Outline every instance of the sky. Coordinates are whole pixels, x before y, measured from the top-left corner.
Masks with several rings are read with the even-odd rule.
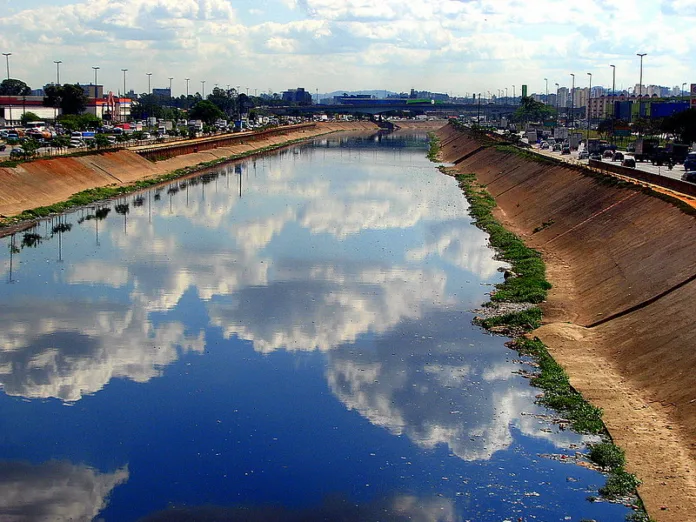
[[[636,53],[647,53],[643,62],[643,84],[674,86],[696,81],[696,43],[691,36],[696,20],[696,0],[450,0],[31,0],[0,0],[0,52],[9,53],[10,76],[27,82],[33,89],[56,80],[56,64],[60,60],[60,83],[94,83],[94,67],[99,67],[97,80],[108,91],[123,92],[123,68],[126,72],[126,89],[146,93],[151,72],[151,88],[167,88],[171,76],[174,96],[185,92],[188,77],[190,93],[212,90],[213,86],[249,89],[249,94],[303,87],[313,93],[375,89],[396,91],[425,90],[459,96],[503,90],[520,93],[522,84],[528,84],[530,93],[555,92],[555,84],[571,86],[571,73],[576,74],[576,87],[588,87],[592,72],[592,85],[612,86],[612,64],[616,66],[616,88],[631,88],[639,82],[640,60]],[[0,63],[0,77],[6,77],[5,63]]]

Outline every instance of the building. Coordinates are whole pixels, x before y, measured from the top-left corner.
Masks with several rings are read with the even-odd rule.
[[[43,120],[54,120],[60,111],[51,107],[45,107],[43,104],[44,96],[0,96],[0,126],[13,126],[20,125],[22,115],[27,112],[31,112],[35,114]]]
[[[0,96],[0,127],[20,126],[22,115],[28,112],[35,113],[41,120],[54,121],[61,113],[61,109],[43,106],[44,96]],[[122,122],[130,118],[132,99],[118,96],[109,93],[109,95],[98,99],[90,98],[87,103],[85,113],[93,114],[107,121]]]
[[[569,100],[570,96],[570,90],[566,87],[560,87],[558,90],[558,108],[565,108],[570,106]]]
[[[152,91],[152,95],[160,99],[167,100],[171,99],[171,90],[168,88],[153,88]]]
[[[589,92],[589,88],[576,88],[573,94],[573,101],[572,106],[577,108],[578,107],[586,107],[589,96],[588,97]]]
[[[88,85],[81,85],[81,86],[88,98],[102,98],[104,95],[103,89],[103,85],[98,85],[90,84]]]
[[[294,103],[299,104],[310,105],[312,102],[312,97],[311,93],[307,91],[303,88],[298,87],[297,89],[290,89],[282,93],[282,100],[289,103]]]

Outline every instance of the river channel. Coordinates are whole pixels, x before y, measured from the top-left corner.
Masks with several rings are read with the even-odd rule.
[[[605,483],[604,475],[570,462],[588,440],[553,423],[534,401],[538,392],[519,372],[523,367],[501,338],[472,325],[473,311],[503,276],[484,233],[471,224],[466,201],[455,183],[427,160],[427,135],[397,133],[389,135],[335,136],[221,167],[196,177],[39,223],[34,229],[0,239],[0,520],[91,521],[183,520],[507,521],[623,520],[628,511],[624,506],[587,500]]]

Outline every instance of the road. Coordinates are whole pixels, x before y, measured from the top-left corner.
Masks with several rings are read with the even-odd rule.
[[[655,166],[648,162],[636,162],[636,169],[642,171],[675,179],[680,179],[684,171],[683,165],[675,165],[673,169],[669,170],[666,165],[661,166]],[[572,152],[570,155],[562,155],[558,152],[539,149],[537,144],[531,148],[536,152],[547,156],[556,158],[574,164],[588,165],[590,160],[579,160],[577,151]],[[604,162],[613,163],[607,159],[603,159]],[[620,151],[625,154],[625,151]]]

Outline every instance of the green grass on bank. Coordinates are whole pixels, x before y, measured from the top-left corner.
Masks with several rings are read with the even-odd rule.
[[[434,162],[438,162],[438,155],[440,148],[440,141],[438,137],[432,132],[428,133],[429,141],[429,150],[427,156],[430,161]]]
[[[496,205],[494,198],[484,189],[476,185],[474,174],[457,174],[456,178],[465,194],[470,205],[470,213],[474,218],[476,226],[487,232],[490,237],[490,243],[498,252],[498,258],[509,263],[516,277],[509,277],[504,283],[497,285],[496,290],[491,297],[491,301],[508,302],[527,302],[537,304],[544,301],[551,286],[545,278],[545,266],[538,252],[526,246],[519,237],[505,229],[493,216],[492,211]]]

